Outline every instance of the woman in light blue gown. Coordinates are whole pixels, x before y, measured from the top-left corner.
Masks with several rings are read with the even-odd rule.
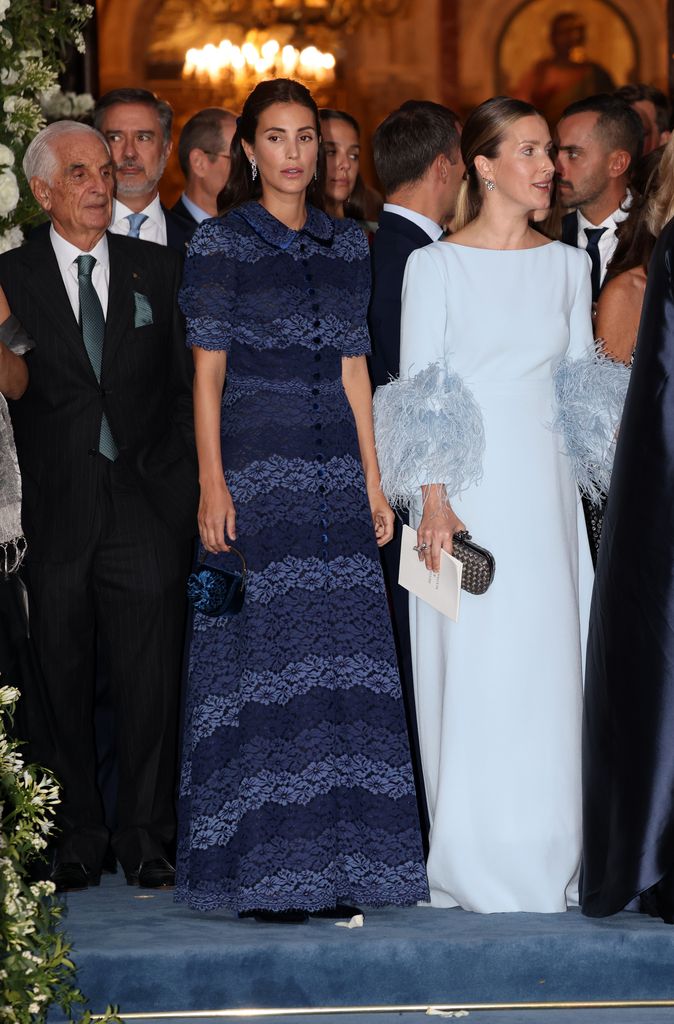
[[[519,911],[559,912],[576,903],[581,840],[580,759],[582,664],[592,580],[592,568],[576,479],[591,494],[606,484],[621,399],[620,368],[595,356],[592,339],[590,265],[586,253],[549,240],[529,226],[531,215],[548,208],[554,171],[549,131],[543,118],[528,104],[502,97],[485,102],[467,120],[461,139],[467,175],[458,215],[463,224],[451,238],[420,249],[409,258],[404,281],[400,380],[378,390],[375,402],[377,438],[383,486],[389,500],[408,507],[428,569],[438,570],[441,548],[451,553],[453,533],[465,528],[496,557],[496,579],[484,596],[463,594],[458,624],[411,596],[411,634],[420,743],[431,821],[428,869],[432,905],[484,912]]]

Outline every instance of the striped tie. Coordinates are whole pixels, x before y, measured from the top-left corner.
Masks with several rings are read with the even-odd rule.
[[[128,237],[135,238],[139,238],[141,225],[148,219],[147,215],[139,213],[133,213],[126,215],[126,219],[129,221],[130,229],[128,233]]]
[[[92,281],[92,273],[97,260],[90,254],[84,254],[77,257],[80,312],[80,326],[86,351],[97,379],[100,382],[105,331],[105,320],[101,304]],[[99,452],[112,462],[117,458],[118,451],[106,416],[103,412],[99,436]]]

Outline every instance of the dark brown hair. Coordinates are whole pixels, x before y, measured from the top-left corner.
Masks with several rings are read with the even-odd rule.
[[[417,100],[409,100],[387,116],[374,132],[372,143],[375,168],[380,183],[387,197],[405,185],[412,185],[424,176],[433,162],[439,155],[444,154],[453,164],[457,162],[459,147],[459,118],[452,110],[436,102]]]
[[[655,243],[657,235],[663,224],[656,226],[651,223],[653,206],[661,181],[660,171],[664,148],[659,148],[652,151],[640,160],[635,167],[631,182],[633,198],[627,218],[617,228],[618,242],[607,269],[606,281],[639,266],[646,272]],[[672,189],[668,183],[667,193],[671,204]]]
[[[600,93],[575,102],[566,107],[562,113],[560,120],[582,113],[596,113],[598,117],[592,134],[601,140],[607,152],[621,148],[630,155],[631,161],[630,170],[641,156],[643,147],[644,129],[639,115],[626,101],[616,94]]]
[[[359,172],[358,172],[353,189],[348,199],[344,204],[344,216],[360,221],[365,219],[365,205],[366,193],[365,184]],[[347,112],[330,108],[320,108],[319,115],[321,123],[332,120],[348,124],[355,132],[360,142],[360,126],[357,120]],[[322,140],[323,149],[326,144],[326,140]]]
[[[653,86],[643,83],[623,85],[613,94],[626,102],[631,106],[638,101],[649,101],[654,104],[657,127],[661,133],[670,130],[671,109],[669,101],[664,92]]]
[[[299,82],[288,79],[271,79],[258,84],[247,97],[241,114],[237,119],[237,129],[231,143],[231,167],[229,179],[218,197],[218,210],[221,215],[250,200],[259,198],[262,193],[260,177],[253,181],[249,162],[242,145],[242,140],[254,146],[259,118],[265,109],[276,103],[296,103],[311,111],[320,140],[320,128],[318,108],[308,89]],[[319,148],[319,159],[317,167],[317,180],[312,180],[306,192],[307,201],[320,209],[324,209],[323,188],[324,177]]]

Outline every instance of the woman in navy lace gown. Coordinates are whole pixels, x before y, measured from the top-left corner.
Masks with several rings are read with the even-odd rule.
[[[238,616],[218,619],[196,614],[191,649],[180,804],[176,899],[201,910],[228,908],[264,919],[303,920],[307,912],[348,913],[344,904],[411,904],[428,897],[400,688],[377,547],[392,536],[392,513],[380,491],[365,356],[370,351],[365,318],[369,295],[368,245],[354,221],[334,221],[309,202],[314,191],[319,148],[318,113],[309,92],[296,82],[277,80],[260,84],[247,99],[233,143],[231,180],[221,198],[226,215],[201,225],[188,251],[181,301],[195,358],[195,419],[201,483],[199,526],[203,545],[213,561],[233,559],[226,540],[234,541],[248,561],[249,577],[244,609]]]

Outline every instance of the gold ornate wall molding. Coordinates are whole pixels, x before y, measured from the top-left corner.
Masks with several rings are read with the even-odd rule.
[[[458,57],[459,63],[458,76],[462,105],[468,109],[497,92],[497,63],[499,42],[505,25],[524,5],[522,0],[458,0],[461,38]],[[639,57],[639,75],[641,80],[666,88],[667,78],[666,0],[610,0],[609,5],[628,22],[637,44]],[[558,6],[563,10],[584,11],[585,5],[581,0],[566,0]]]

